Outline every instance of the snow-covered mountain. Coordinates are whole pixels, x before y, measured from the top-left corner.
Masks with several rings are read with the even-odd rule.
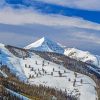
[[[45,37],[42,38],[31,44],[25,47],[25,49],[30,49],[33,50],[31,49],[41,51],[54,52],[62,54],[64,53],[64,48],[59,44]]]
[[[77,97],[81,100],[88,100],[89,97],[90,99],[91,100],[96,100],[98,98],[97,95],[95,88],[96,86],[95,82],[89,77],[85,75],[77,73],[77,77],[73,71],[69,70],[63,66],[64,65],[53,63],[55,62],[48,61],[45,59],[36,54],[36,53],[28,51],[14,47],[8,47],[3,44],[0,44],[0,59],[4,65],[7,65],[14,74],[18,77],[23,80],[27,80],[30,84],[40,85],[52,87],[56,89],[60,90],[60,89],[65,92],[65,89],[68,95],[73,95]],[[24,57],[27,52],[29,53],[29,56],[25,57]]]
[[[89,63],[90,64],[92,64],[98,67],[100,67],[100,56],[94,55],[87,51],[77,50],[79,49],[73,48],[69,48],[65,49],[64,55],[65,53],[65,55],[75,59],[78,60]]]
[[[100,56],[94,55],[87,51],[84,51],[73,48],[66,48],[65,50],[64,46],[60,45],[58,44],[60,43],[57,43],[47,38],[44,37],[39,40],[25,47],[25,49],[31,49],[41,51],[54,52],[58,53],[63,54],[72,58],[78,60],[89,63],[90,64],[92,64],[98,67],[100,67]]]

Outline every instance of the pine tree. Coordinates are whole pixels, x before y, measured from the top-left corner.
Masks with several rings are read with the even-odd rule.
[[[45,70],[42,68],[43,74]]]
[[[31,77],[31,73],[29,76],[29,80]]]
[[[36,74],[36,77],[38,77],[38,74]]]
[[[59,71],[58,70],[59,77],[62,77],[62,73]]]
[[[64,73],[66,73],[66,70],[64,70]]]
[[[71,80],[69,77],[68,81],[70,82]]]
[[[34,68],[31,68],[31,71],[34,71]]]
[[[37,65],[38,65],[36,60],[35,63]]]
[[[75,77],[77,77],[77,73],[75,71],[74,73]]]
[[[53,69],[53,73],[55,71],[54,67]]]
[[[30,64],[29,67],[30,68],[31,68]]]
[[[34,78],[34,75],[32,75],[32,78]]]
[[[45,75],[47,73],[45,70]]]
[[[44,62],[42,65],[43,68],[44,64]]]
[[[27,67],[27,64],[25,64],[25,67]]]
[[[73,86],[75,86],[76,80],[76,78],[73,83]]]
[[[81,85],[83,83],[83,79],[81,79],[80,83],[81,81]]]
[[[52,77],[53,76],[53,72],[51,72]]]

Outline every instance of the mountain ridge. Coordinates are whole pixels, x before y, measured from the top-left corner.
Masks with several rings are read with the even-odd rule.
[[[34,42],[31,44],[23,48],[28,49],[32,49],[40,51],[43,51],[54,52],[62,54],[64,53],[64,50],[62,46],[61,48],[61,45],[51,40],[46,37],[42,37],[42,38],[38,40],[35,42]]]
[[[74,48],[64,48],[64,46],[60,45],[58,44],[60,43],[57,43],[45,37],[44,37],[40,39],[25,47],[24,46],[25,49],[36,50],[40,51],[53,52],[61,54],[63,54],[72,58],[78,60],[91,64],[96,65],[94,66],[100,67],[100,56],[99,55],[95,55],[91,53],[88,51],[84,51]],[[56,46],[56,50],[55,48]],[[58,49],[60,50],[57,50]]]

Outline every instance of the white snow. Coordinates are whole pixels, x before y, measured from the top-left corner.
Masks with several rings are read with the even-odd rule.
[[[22,66],[20,64],[20,58],[15,57],[11,52],[8,52],[10,51],[6,49],[4,44],[0,44],[0,53],[1,51],[0,58],[0,62],[1,60],[3,64],[8,66],[15,75],[16,73],[16,77],[17,76],[22,80],[26,81],[27,79],[23,73],[23,69],[21,68]]]
[[[43,67],[47,72],[49,74],[47,74],[41,75],[37,77],[30,79],[29,78],[29,83],[38,85],[40,84],[51,87],[55,88],[59,90],[61,89],[61,90],[65,91],[65,88],[69,94],[75,95],[79,96],[79,93],[81,94],[79,98],[81,99],[79,100],[88,100],[89,97],[91,99],[89,100],[94,100],[98,97],[97,96],[95,88],[96,85],[93,80],[86,76],[81,74],[78,74],[77,78],[76,79],[74,74],[75,73],[71,71],[66,69],[62,66],[60,66],[58,65],[50,62],[50,64],[49,66],[45,60],[46,64],[47,65]],[[41,59],[37,58],[38,59],[39,59],[38,61],[39,65],[36,65],[32,67],[36,70],[38,70],[39,67],[40,71],[42,69],[41,62],[42,64],[42,60]],[[66,73],[63,74],[62,77],[59,77],[59,76],[58,72],[54,72],[52,77],[51,75],[47,75],[50,74],[52,71],[54,67],[55,71],[60,71],[61,73],[65,72],[63,71],[66,70]],[[29,74],[34,75],[34,76],[36,75],[32,72],[30,72],[30,70],[26,68],[25,72],[26,74],[29,70]],[[73,82],[75,78],[76,80],[77,81],[75,87],[73,87]],[[81,78],[83,80],[83,84],[80,83]],[[68,81],[70,77],[71,81],[70,82]],[[78,92],[76,92],[77,90]],[[59,68],[60,67],[60,70]]]
[[[100,56],[98,56],[94,55],[87,51],[77,50],[79,49],[73,48],[69,48],[65,49],[64,55],[65,53],[65,55],[78,60],[85,62],[87,62],[94,65],[98,67],[100,67]]]
[[[80,98],[80,100],[88,100],[88,99],[92,100],[96,100],[97,97],[98,99],[97,94],[95,89],[96,85],[95,82],[90,78],[87,76],[77,73],[78,74],[76,78],[75,76],[74,72],[69,70],[65,68],[61,65],[56,64],[43,59],[44,58],[42,58],[34,53],[30,53],[30,58],[24,58],[26,59],[16,57],[5,48],[4,45],[0,45],[0,49],[2,52],[2,54],[0,55],[3,60],[3,63],[7,64],[9,67],[13,72],[13,73],[17,73],[16,74],[20,79],[25,80],[23,79],[29,80],[27,81],[31,84],[41,85],[40,84],[51,87],[55,88],[59,90],[65,91],[66,88],[68,94],[71,94],[76,96]],[[59,70],[61,74],[62,72],[62,77],[59,77]],[[73,86],[73,83],[75,79],[76,79],[75,86]],[[29,78],[30,74],[32,77],[32,75],[35,77]],[[81,83],[81,78],[83,81],[82,85]],[[43,73],[43,69],[47,72],[45,73],[44,71]],[[51,75],[51,73],[52,71],[53,73],[53,75]],[[44,66],[42,66],[43,64],[44,61]],[[53,68],[54,68],[54,72],[53,72]],[[66,71],[66,73],[63,72]],[[33,72],[32,70],[33,67]],[[70,77],[70,82],[69,80]],[[36,63],[37,61],[37,65]]]
[[[44,37],[39,40],[25,47],[27,49],[33,48],[34,46],[34,48],[37,47],[42,46],[40,45],[44,42],[45,38]]]
[[[41,38],[40,40],[38,40],[35,42],[25,47],[25,49],[32,49],[40,51],[43,51],[54,52],[62,54],[64,53],[64,49],[63,48],[60,44],[53,41],[45,37]]]

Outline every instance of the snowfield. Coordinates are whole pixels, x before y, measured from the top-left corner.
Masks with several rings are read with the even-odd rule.
[[[77,73],[76,73],[65,68],[61,65],[56,64],[48,61],[42,58],[34,53],[30,53],[30,57],[28,58],[19,58],[13,55],[9,50],[5,48],[3,44],[0,44],[0,48],[1,52],[0,57],[3,63],[4,64],[8,65],[8,66],[11,70],[14,73],[22,80],[23,80],[30,83],[28,84],[38,85],[42,84],[43,85],[55,88],[59,90],[61,90],[69,94],[74,95],[80,99],[78,100],[89,100],[87,99],[93,100],[97,100],[98,96],[97,97],[97,93],[95,89],[96,85],[94,81],[90,78],[87,76]]]
[[[38,74],[38,68],[42,75],[36,76],[35,77],[36,73],[35,75],[34,71],[30,71],[30,68],[24,68],[25,73],[28,78],[30,74],[35,76],[34,77],[34,78],[27,80],[30,81],[28,82],[32,84],[41,85],[39,84],[55,88],[59,90],[61,89],[61,90],[65,91],[66,88],[67,92],[68,93],[74,95],[80,98],[80,100],[88,100],[89,97],[90,99],[91,100],[95,100],[97,97],[96,91],[95,89],[96,85],[93,80],[88,77],[84,75],[80,74],[77,75],[77,78],[76,78],[75,77],[74,72],[71,71],[66,69],[62,66],[55,64],[51,62],[50,61],[48,66],[48,61],[45,61],[45,65],[43,68],[42,65],[43,59],[39,58],[38,56],[34,55],[32,58],[32,60],[30,59],[26,59],[25,61],[29,67],[30,63],[31,65],[31,67],[35,69]],[[47,71],[47,74],[43,74],[41,70],[42,70],[42,68]],[[62,77],[59,77],[58,71],[65,74],[62,74]],[[75,86],[73,86],[73,83],[75,79],[77,80],[76,81]],[[39,64],[35,65],[35,61],[38,61],[38,63]],[[53,73],[53,76],[49,75],[49,73],[50,75],[52,71]],[[83,81],[82,85],[81,83],[81,78]],[[33,62],[34,65],[32,65],[32,61]],[[53,67],[55,71],[53,72]],[[24,62],[23,60],[22,65]],[[66,71],[65,73],[63,72]],[[68,80],[70,79],[71,81]]]

